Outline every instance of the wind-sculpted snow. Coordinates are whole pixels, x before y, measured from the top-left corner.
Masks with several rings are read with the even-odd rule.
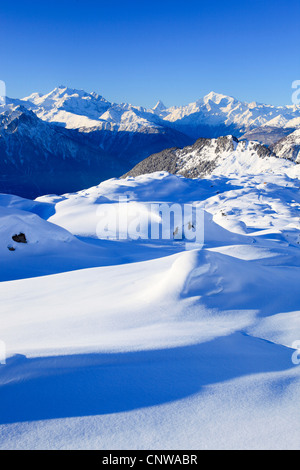
[[[300,427],[299,414],[300,368],[291,360],[300,337],[299,287],[300,261],[300,190],[298,165],[287,161],[280,167],[272,157],[244,159],[242,153],[228,155],[211,176],[201,179],[190,179],[162,172],[121,179],[111,179],[87,190],[61,196],[45,196],[32,201],[5,195],[0,197],[1,282],[0,287],[0,338],[7,348],[7,364],[0,367],[0,447],[6,449],[52,448],[130,449],[299,449]],[[150,216],[152,203],[191,204],[204,210],[204,244],[202,249],[187,250],[184,240],[124,240],[99,238],[98,222],[99,210],[104,205],[114,215],[120,198],[125,196],[128,207],[137,207]],[[16,251],[6,249],[12,235],[20,232],[26,234],[27,244],[14,244]]]

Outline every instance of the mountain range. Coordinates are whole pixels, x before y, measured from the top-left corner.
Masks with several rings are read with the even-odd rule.
[[[70,192],[94,185],[108,178],[122,175],[138,163],[151,155],[169,148],[180,148],[192,145],[199,138],[216,138],[230,134],[239,140],[246,139],[270,146],[271,150],[280,156],[298,161],[300,118],[300,105],[276,106],[241,102],[232,97],[212,92],[195,102],[185,106],[167,108],[160,100],[151,110],[125,103],[119,104],[110,102],[100,95],[61,86],[46,94],[35,93],[22,99],[7,98],[5,105],[0,106],[0,192],[14,193],[24,197],[34,197],[48,193],[61,193]]]

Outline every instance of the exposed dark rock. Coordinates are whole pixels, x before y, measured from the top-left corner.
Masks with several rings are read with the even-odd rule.
[[[272,157],[270,156],[276,157],[276,156],[272,151],[272,150],[260,144],[258,144],[254,146],[253,149],[259,156],[261,158]]]
[[[123,177],[130,176],[137,176],[141,174],[151,173],[158,171],[166,171],[173,174],[177,174],[177,152],[181,150],[177,148],[170,148],[158,153],[154,154],[142,161],[137,165],[128,173]]]
[[[22,243],[26,244],[27,242],[27,241],[26,237],[24,233],[20,233],[20,234],[12,236],[13,241],[17,242],[18,243]]]
[[[221,153],[231,151],[233,151],[235,147],[234,144],[239,142],[237,138],[233,136],[222,136],[217,139],[217,142],[216,153]]]

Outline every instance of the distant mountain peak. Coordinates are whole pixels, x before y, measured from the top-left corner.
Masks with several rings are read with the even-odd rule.
[[[153,108],[154,111],[163,111],[167,109],[163,102],[160,99]]]
[[[84,96],[89,94],[83,90],[70,88],[66,86],[62,85],[58,87],[57,87],[48,94],[48,96],[54,96],[58,95],[59,96],[63,96],[68,95],[66,96],[78,95],[79,97]]]
[[[211,101],[215,103],[215,104],[219,104],[222,100],[231,101],[235,100],[235,98],[222,94],[211,91],[211,92],[204,96],[203,101],[206,102]]]

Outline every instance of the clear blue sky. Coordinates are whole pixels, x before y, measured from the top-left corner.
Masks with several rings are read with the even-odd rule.
[[[162,99],[166,105],[179,105],[194,101],[212,90],[233,96],[246,101],[256,101],[277,104],[291,104],[291,82],[300,78],[300,0],[203,1],[199,0],[171,1],[167,0],[113,1],[92,0],[28,1],[13,0],[0,3],[0,78],[6,82],[8,97],[22,97],[34,91],[48,92],[56,86],[63,84],[75,88],[98,92],[111,101],[153,106],[158,99]]]

